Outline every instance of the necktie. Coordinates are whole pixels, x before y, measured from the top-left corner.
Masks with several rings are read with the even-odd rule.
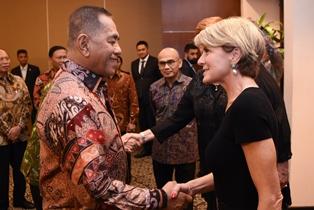
[[[141,66],[139,71],[140,75],[143,71],[144,69],[145,60],[142,60],[141,62]]]

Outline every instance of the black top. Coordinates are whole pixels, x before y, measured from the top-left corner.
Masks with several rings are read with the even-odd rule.
[[[197,122],[198,130],[198,136],[201,167],[202,168],[204,158],[203,155],[207,144],[212,138],[218,128],[222,118],[223,118],[227,99],[225,92],[221,86],[205,85],[202,82],[202,71],[198,71],[195,75],[189,85],[178,106],[176,111],[173,116],[151,128],[151,129],[155,136],[159,141],[163,141],[168,137],[172,135],[182,128],[187,124],[195,117]],[[260,67],[260,71],[256,79],[256,82],[266,95],[271,104],[276,115],[278,126],[278,137],[279,141],[277,147],[277,156],[278,162],[288,161],[291,157],[291,141],[290,136],[291,132],[283,99],[279,88],[276,82],[262,65]]]
[[[205,157],[205,149],[208,143],[211,140],[218,128],[224,115],[225,107],[227,99],[224,89],[220,86],[210,85],[205,85],[202,83],[203,75],[203,71],[198,71],[189,84],[174,114],[162,122],[151,128],[152,131],[157,139],[162,142],[172,135],[176,133],[188,124],[191,120],[195,118],[197,123],[199,152],[200,158],[200,167],[202,175],[205,175],[204,167]]]
[[[225,209],[234,209],[257,210],[258,198],[256,189],[251,178],[241,144],[251,142],[267,139],[272,137],[276,137],[277,128],[275,114],[266,96],[260,88],[247,88],[239,95],[227,111],[221,126],[212,140],[206,149],[206,157],[209,170],[213,172],[214,176],[215,188],[219,202],[224,204]]]

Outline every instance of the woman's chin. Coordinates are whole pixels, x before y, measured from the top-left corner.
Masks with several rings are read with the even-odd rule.
[[[210,78],[204,77],[202,81],[204,85],[205,83],[205,85],[212,84],[213,83]]]

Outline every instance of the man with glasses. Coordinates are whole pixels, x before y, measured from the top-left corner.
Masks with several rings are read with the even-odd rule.
[[[157,188],[164,186],[167,182],[172,180],[173,174],[175,171],[175,180],[180,183],[193,179],[195,174],[195,166],[198,155],[196,126],[194,120],[193,120],[176,134],[172,136],[166,141],[163,144],[158,141],[153,141],[152,151],[153,167]],[[190,82],[192,78],[180,73],[180,67],[182,66],[182,62],[177,51],[172,48],[165,48],[158,54],[158,65],[163,78],[160,79],[152,84],[150,88],[152,109],[153,109],[156,123],[163,121],[172,115],[181,99],[187,86]],[[193,209],[191,204],[188,209]]]

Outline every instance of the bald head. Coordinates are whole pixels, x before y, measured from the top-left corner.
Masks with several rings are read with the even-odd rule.
[[[173,48],[168,48],[170,47],[166,48],[165,48],[160,51],[158,55],[158,58],[163,55],[166,54],[172,54],[177,59],[179,58],[179,54],[177,50]]]
[[[216,16],[212,17],[207,17],[198,22],[198,23],[195,29],[195,33],[197,34],[207,27],[208,26],[215,23],[221,21],[219,20],[223,20],[221,19],[223,18]]]
[[[10,59],[6,51],[2,49],[0,49],[0,75],[7,74],[9,70],[10,66]]]
[[[169,84],[172,83],[178,78],[181,66],[182,66],[182,61],[179,56],[179,54],[177,50],[173,48],[165,48],[161,50],[158,55],[158,65],[161,73],[166,80]]]

